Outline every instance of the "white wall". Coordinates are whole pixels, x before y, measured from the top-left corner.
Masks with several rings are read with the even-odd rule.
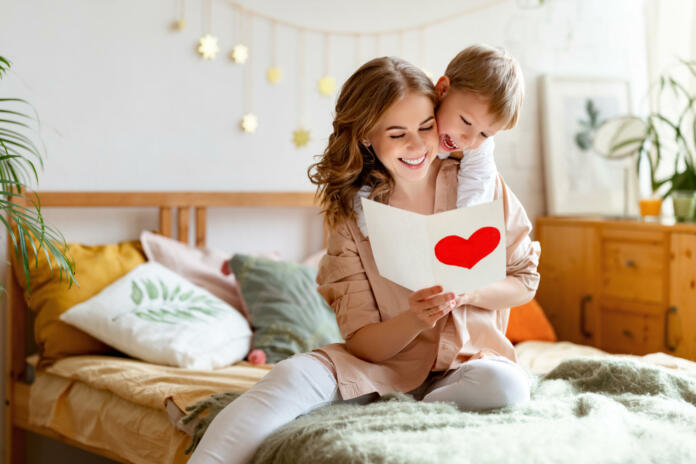
[[[242,113],[243,77],[242,68],[225,59],[233,40],[234,15],[224,0],[213,1],[213,33],[219,37],[222,51],[215,61],[203,61],[194,50],[201,34],[201,1],[187,1],[186,30],[175,33],[168,28],[176,16],[177,0],[61,0],[2,0],[0,7],[0,54],[13,61],[13,69],[0,85],[0,96],[22,97],[33,103],[41,117],[48,156],[39,187],[46,190],[312,190],[305,171],[315,154],[321,153],[329,134],[334,98],[321,97],[314,89],[323,69],[323,43],[319,34],[307,35],[306,97],[307,121],[313,139],[309,146],[298,150],[291,144],[291,134],[298,124],[296,91],[297,35],[288,28],[278,27],[280,65],[284,71],[284,81],[274,88],[265,81],[265,70],[270,63],[269,24],[263,20],[255,21],[254,110],[261,123],[255,135],[242,133],[237,126]],[[497,165],[532,217],[544,212],[537,78],[543,73],[629,78],[637,109],[646,90],[645,18],[642,0],[548,0],[543,8],[521,9],[519,5],[531,2],[509,0],[477,13],[455,19],[425,32],[426,67],[438,76],[458,50],[476,41],[505,47],[520,60],[527,82],[527,98],[519,127],[497,137]],[[376,30],[414,25],[491,2],[360,0],[349,2],[311,0],[244,2],[247,7],[306,26],[372,32]],[[320,235],[302,239],[304,234],[315,233],[318,222],[305,213],[271,219],[258,212],[246,212],[235,224],[228,211],[211,214],[210,244],[230,250],[282,249],[289,258],[298,258],[318,248]],[[92,216],[69,211],[49,212],[48,219],[65,231],[69,240],[100,242],[135,236],[140,229],[156,226],[155,211],[144,211],[126,221],[117,211],[96,222]],[[332,39],[330,70],[340,84],[357,67],[352,39]],[[404,58],[418,62],[420,49],[418,32],[404,35]],[[367,60],[376,54],[375,40],[366,36],[361,42],[361,60]],[[382,54],[399,54],[398,36],[381,39]],[[292,231],[280,237],[274,232],[282,221],[292,221]]]

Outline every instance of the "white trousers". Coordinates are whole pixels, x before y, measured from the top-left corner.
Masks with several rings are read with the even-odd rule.
[[[303,352],[280,362],[249,390],[220,411],[211,423],[188,462],[190,464],[216,464],[246,463],[250,461],[259,445],[274,431],[301,415],[323,406],[343,401],[338,390],[336,380],[327,367],[313,356]],[[440,401],[452,401],[462,410],[480,410],[504,407],[529,401],[531,377],[517,364],[501,356],[493,356],[470,361],[442,376],[435,377],[431,376],[419,387],[411,392],[417,398],[427,402]],[[352,403],[365,404],[377,398],[377,394],[373,393],[347,401]]]

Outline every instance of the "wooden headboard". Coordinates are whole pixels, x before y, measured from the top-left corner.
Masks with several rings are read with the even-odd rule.
[[[31,206],[35,198],[35,193],[39,196],[41,208],[66,207],[157,207],[159,211],[159,232],[169,237],[174,237],[174,232],[178,240],[189,244],[190,232],[195,240],[196,246],[204,246],[206,242],[206,220],[208,207],[295,208],[316,208],[318,213],[319,209],[312,192],[28,192],[22,197],[16,197],[12,200],[18,205]],[[11,405],[13,401],[14,382],[22,380],[24,376],[28,341],[27,330],[30,326],[31,315],[26,307],[22,292],[15,278],[11,263],[6,272],[5,285],[6,293],[5,330],[5,348],[6,414],[11,415]],[[8,262],[15,251],[8,233],[7,244]],[[195,212],[192,228],[190,222],[191,211]],[[176,226],[171,222],[176,214]],[[327,237],[325,228],[324,233],[324,245]]]

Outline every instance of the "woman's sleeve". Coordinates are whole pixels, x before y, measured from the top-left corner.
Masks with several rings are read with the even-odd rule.
[[[510,188],[505,185],[500,175],[498,179],[500,193],[503,200],[506,231],[506,275],[516,277],[533,295],[537,290],[540,279],[540,275],[537,270],[541,249],[539,241],[531,241],[530,236],[532,225],[522,204]]]
[[[345,223],[338,226],[329,233],[327,252],[320,262],[316,280],[319,292],[329,305],[333,308],[342,337],[347,340],[359,329],[368,324],[380,322],[381,318],[373,292],[364,269],[355,243]]]

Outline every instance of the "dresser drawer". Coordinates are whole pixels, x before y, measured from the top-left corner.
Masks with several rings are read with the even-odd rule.
[[[602,242],[601,259],[601,277],[602,293],[607,296],[635,301],[639,301],[659,303],[663,302],[667,274],[665,265],[666,253],[664,244],[659,242],[621,241],[605,238]]]
[[[612,353],[624,353],[640,355],[660,351],[665,351],[663,344],[664,330],[663,319],[655,315],[617,311],[603,310],[600,315],[601,321],[601,348]]]

